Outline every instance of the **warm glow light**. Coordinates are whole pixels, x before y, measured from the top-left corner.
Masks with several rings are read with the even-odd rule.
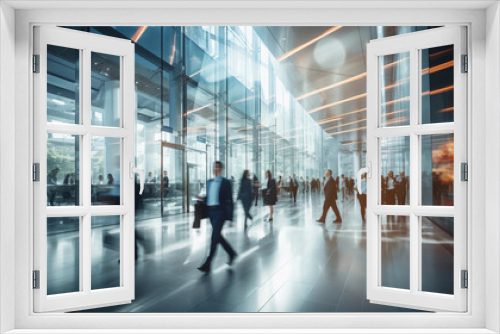
[[[366,72],[361,74],[360,74],[347,79],[325,87],[310,92],[302,95],[295,100],[299,101],[310,96],[315,95],[324,91],[332,89],[343,85],[363,78],[366,77],[367,73]]]
[[[434,90],[429,92],[429,91],[424,92],[423,91],[422,96],[429,95],[429,94],[432,95],[438,94],[449,91],[454,89],[454,86],[452,85],[450,86]]]
[[[247,101],[254,99],[255,99],[255,97],[257,96],[253,95],[252,96],[238,100],[236,100],[231,103],[235,104],[233,103],[239,103]]]
[[[189,110],[188,110],[186,114],[183,115],[186,116],[188,114],[196,112],[206,108],[212,105],[212,103],[208,103],[210,104],[207,104],[203,106]]]
[[[341,145],[349,145],[363,143],[366,141],[364,140],[360,140],[356,141],[350,141],[342,142]]]
[[[317,37],[287,52],[278,58],[278,62],[280,62],[289,57],[300,51],[313,44],[332,33],[342,28],[342,26],[336,26],[329,29]]]
[[[327,90],[335,88],[354,81],[359,80],[366,77],[367,73],[365,72],[355,76],[336,83],[324,87],[299,96],[296,100],[299,101],[310,96],[320,93]],[[385,65],[384,64],[384,69],[387,69],[396,65],[401,62],[408,58],[404,58],[395,62],[389,63]]]
[[[365,126],[363,127],[361,127],[353,129],[341,131],[332,133],[327,133],[329,134],[333,136],[333,135],[337,135],[339,134],[351,132],[358,131],[368,128]]]
[[[449,68],[454,66],[454,61],[452,60],[445,63],[440,64],[430,68],[426,68],[422,70],[422,75],[425,75],[431,73],[431,74],[441,70]]]
[[[438,52],[434,53],[429,55],[430,58],[434,58],[435,57],[440,56],[453,50],[451,47],[450,49],[448,49]]]
[[[191,78],[201,73],[204,69],[203,68],[199,70],[190,75],[187,76]]]
[[[365,93],[364,93],[342,100],[338,101],[316,108],[309,110],[308,113],[313,113],[341,104],[359,99],[364,98],[368,95]]]
[[[454,107],[449,107],[447,108],[442,109],[438,112],[446,112],[453,111],[454,109]]]
[[[139,27],[132,37],[131,40],[132,42],[137,43],[144,33],[147,30],[148,26],[142,26],[140,27]]]
[[[454,171],[453,167],[454,157],[454,143],[452,139],[440,145],[438,149],[433,149],[432,154],[432,162],[433,164],[432,173],[437,175],[441,183],[446,185],[454,183]]]
[[[323,124],[332,122],[337,121],[343,119],[343,117],[335,116],[333,117],[332,117],[318,121],[318,124]],[[366,110],[366,108],[363,109]]]
[[[328,123],[336,121],[341,120],[347,116],[353,114],[366,111],[368,109],[366,108],[362,108],[350,112],[344,113],[338,116],[335,116],[316,122],[321,125],[322,124]]]
[[[324,87],[299,96],[296,100],[299,101],[310,96],[315,95],[320,93],[343,85],[366,77],[367,73],[365,72],[334,84],[329,85]],[[422,69],[422,75],[426,75],[430,73],[434,73],[441,70],[452,67],[454,64],[453,60],[430,68]],[[384,65],[384,69],[387,69],[396,65],[401,62],[408,58],[404,58],[394,62]],[[403,83],[401,82],[385,87],[385,89],[393,88]],[[409,79],[407,79],[404,82],[405,82]]]
[[[174,36],[172,47],[172,49],[170,57],[170,64],[173,64],[175,54],[176,46],[176,41],[177,33],[175,33]]]
[[[405,97],[395,100],[388,101],[383,104],[384,105],[390,105],[395,103],[405,101],[407,101],[411,98],[408,96],[406,97]]]
[[[360,120],[359,120],[347,123],[334,126],[324,129],[326,131],[331,130],[335,128],[342,127],[354,124],[361,122],[366,121],[366,119],[362,119]]]
[[[387,125],[397,123],[401,123],[407,120],[407,118],[405,117],[400,117],[395,119],[389,120],[386,122],[381,125]]]

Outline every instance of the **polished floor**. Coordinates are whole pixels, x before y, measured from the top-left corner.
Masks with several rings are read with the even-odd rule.
[[[343,219],[343,224],[333,224],[334,215],[330,210],[326,224],[317,224],[316,219],[321,215],[322,195],[300,194],[297,203],[293,204],[288,196],[281,197],[275,208],[274,222],[267,222],[268,207],[253,206],[254,222],[245,230],[243,225],[241,205],[238,204],[237,217],[235,223],[227,223],[222,233],[239,254],[237,262],[231,267],[226,264],[228,257],[220,246],[214,261],[211,275],[205,275],[196,269],[204,260],[207,254],[211,229],[207,221],[203,221],[200,230],[191,229],[192,215],[187,214],[175,215],[169,218],[138,221],[136,226],[138,253],[136,264],[136,298],[131,304],[95,309],[90,312],[409,312],[417,311],[373,304],[366,299],[366,226],[361,219],[358,202],[352,194],[337,202]],[[382,280],[388,282],[388,286],[404,287],[408,278],[409,265],[407,261],[409,249],[406,221],[397,217],[395,221],[385,221],[383,234],[396,233],[393,243],[384,242],[383,249],[384,254]],[[452,273],[453,267],[446,269],[446,263],[452,263],[453,255],[452,241],[442,229],[427,224],[429,239],[426,253],[430,261],[440,268]],[[102,285],[107,287],[106,276],[113,275],[110,279],[116,279],[116,271],[109,268],[117,266],[118,252],[108,247],[101,247],[105,265],[101,263],[92,266],[92,276],[103,281]],[[453,276],[439,271],[434,281],[439,285],[452,286]],[[111,225],[101,227],[92,233],[106,235],[117,227]],[[48,244],[61,242],[62,236],[55,234]],[[102,242],[103,238],[93,238],[94,242]]]

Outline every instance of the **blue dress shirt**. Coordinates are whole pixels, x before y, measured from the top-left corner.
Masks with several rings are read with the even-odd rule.
[[[220,205],[219,200],[219,193],[223,178],[219,176],[209,181],[208,185],[207,200],[207,206],[215,206]]]

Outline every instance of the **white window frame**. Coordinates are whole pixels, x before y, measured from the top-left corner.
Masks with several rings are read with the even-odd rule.
[[[462,328],[465,333],[488,333],[500,331],[499,311],[500,297],[498,256],[485,257],[486,254],[499,254],[500,230],[496,224],[486,224],[486,214],[491,222],[499,222],[498,164],[500,160],[498,127],[500,102],[496,99],[500,85],[499,73],[500,53],[500,13],[497,5],[490,2],[460,2],[461,9],[453,9],[454,2],[438,1],[409,4],[411,10],[390,8],[406,6],[400,3],[376,2],[339,2],[332,4],[313,2],[273,2],[274,6],[258,5],[243,1],[231,5],[225,2],[215,9],[208,3],[194,7],[190,2],[162,4],[171,8],[143,10],[120,9],[123,3],[102,1],[98,4],[114,10],[96,9],[97,2],[83,1],[71,5],[67,2],[25,2],[9,1],[12,6],[35,6],[39,9],[17,10],[13,23],[12,12],[7,3],[2,3],[0,21],[2,50],[0,54],[0,108],[0,134],[1,156],[0,179],[15,188],[15,213],[8,210],[1,212],[1,262],[0,290],[2,299],[0,314],[7,322],[2,328],[6,330],[17,328],[16,333],[25,333],[24,329],[60,328],[65,334],[76,328],[91,328],[96,334],[112,328],[131,329],[141,324],[146,328],[170,328],[170,333],[175,332],[175,328],[192,328],[193,333],[218,328],[231,333],[237,328],[256,328],[255,332],[284,332],[283,328],[299,328],[325,333],[320,329],[357,328],[362,332],[405,333],[416,327],[421,333],[431,332],[428,328],[441,328],[433,333]],[[33,120],[31,81],[32,27],[37,24],[78,25],[86,26],[99,25],[369,25],[401,25],[402,21],[406,25],[427,25],[460,24],[469,26],[468,53],[470,58],[468,82],[469,92],[468,101],[468,133],[470,185],[468,191],[469,204],[468,215],[470,240],[468,247],[469,288],[467,313],[405,314],[342,313],[338,314],[215,314],[207,315],[179,314],[34,314],[31,284],[33,228],[31,168]],[[10,127],[15,113],[15,146],[3,130]],[[88,9],[40,10],[43,6],[80,6]],[[11,193],[2,186],[0,208],[4,208],[7,203],[2,200]],[[12,313],[8,308],[15,303],[15,321],[7,320]],[[15,281],[15,295],[4,284]],[[15,228],[5,223],[9,217],[15,217]],[[145,1],[140,6],[158,7],[162,5]],[[14,92],[10,86],[15,79],[15,97],[6,94]],[[12,49],[2,47],[15,45],[15,62]],[[492,172],[486,184],[485,171]],[[485,58],[490,64],[487,72],[484,64]],[[21,175],[13,184],[12,175]],[[10,240],[15,229],[15,243]],[[13,252],[16,265],[11,259]]]
[[[134,299],[135,293],[134,229],[135,225],[134,187],[135,145],[135,49],[132,42],[121,39],[56,27],[36,26],[34,30],[34,52],[40,56],[39,73],[34,74],[34,161],[40,165],[40,181],[34,184],[34,269],[40,272],[39,289],[34,290],[35,299],[34,306],[36,312],[43,312],[62,310],[68,311],[88,309],[91,304],[95,307],[129,303]],[[80,119],[77,124],[60,124],[47,122],[47,107],[48,45],[55,45],[78,50],[80,55],[80,79],[79,84],[80,94]],[[79,217],[79,277],[80,289],[76,292],[47,295],[47,222],[48,217]],[[47,188],[47,133],[76,135],[80,137],[79,154],[80,204],[75,206],[48,207],[46,198]],[[120,274],[118,287],[103,289],[91,290],[91,235],[92,231],[91,220],[93,216],[119,216]],[[119,101],[119,126],[115,127],[92,125],[91,114],[91,58],[93,52],[119,57]],[[120,169],[118,182],[120,186],[120,205],[91,205],[91,141],[93,137],[104,137],[118,139],[120,143]]]
[[[466,28],[461,26],[449,26],[384,38],[370,42],[367,47],[367,94],[367,163],[370,167],[367,183],[368,188],[367,223],[367,298],[372,302],[389,305],[396,305],[425,310],[445,310],[461,312],[466,310],[467,291],[461,287],[461,270],[467,270],[467,209],[467,201],[466,192],[468,183],[460,179],[461,163],[467,163],[466,131],[467,99],[466,73],[461,72],[460,57],[466,53]],[[454,217],[453,294],[449,295],[422,291],[422,250],[421,219],[426,216]],[[422,122],[422,49],[453,45],[454,122],[449,122],[426,124]],[[446,206],[422,205],[421,188],[422,176],[421,163],[422,135],[453,134],[454,150],[454,206]],[[381,246],[382,232],[381,217],[385,215],[406,215],[409,222],[409,289],[400,289],[385,287],[381,284],[382,256]],[[380,191],[382,138],[407,137],[410,143],[409,154],[410,201],[408,205],[382,205],[380,201]],[[382,56],[409,53],[409,121],[407,125],[385,127],[381,125],[383,101],[381,95],[386,83],[381,78],[383,70],[381,66]]]

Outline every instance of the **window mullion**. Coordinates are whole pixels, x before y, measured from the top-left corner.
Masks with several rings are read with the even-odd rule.
[[[417,127],[419,118],[419,101],[420,91],[419,86],[420,78],[419,63],[420,65],[419,52],[416,48],[410,49],[410,129],[410,195],[410,207],[413,208],[417,200],[416,192],[420,186],[411,181],[416,180],[415,175],[419,172],[418,137],[415,133],[415,128]],[[412,294],[418,291],[419,280],[421,268],[420,263],[420,254],[419,241],[420,237],[419,230],[418,218],[412,211],[409,218],[410,220],[410,291]]]

